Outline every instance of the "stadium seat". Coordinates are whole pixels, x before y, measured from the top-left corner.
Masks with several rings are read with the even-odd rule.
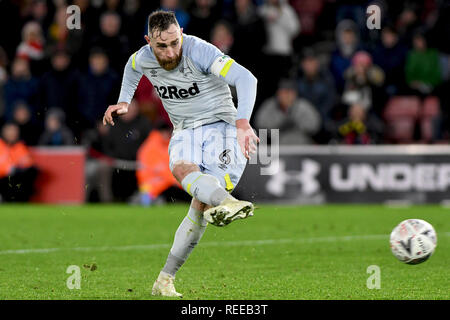
[[[430,143],[433,139],[433,120],[440,115],[440,103],[438,98],[434,96],[429,96],[423,102],[420,114],[421,134],[422,141],[425,143]]]
[[[419,115],[420,107],[420,99],[415,96],[395,96],[390,99],[387,104],[384,111],[384,116],[386,120],[393,120],[401,118],[412,118],[416,119]]]
[[[422,117],[432,118],[438,116],[440,113],[440,102],[438,97],[434,96],[430,96],[424,99],[421,111],[421,117],[424,118]]]
[[[420,112],[420,99],[415,96],[395,96],[390,99],[385,107],[383,116],[386,122],[386,137],[389,142],[394,143],[411,143],[414,139],[414,130],[415,124],[419,118]]]
[[[396,121],[388,122],[386,127],[387,133],[387,137],[390,142],[397,143],[404,143],[402,144],[412,143],[414,140],[414,133],[415,121],[411,119],[406,118],[402,119],[397,119]]]

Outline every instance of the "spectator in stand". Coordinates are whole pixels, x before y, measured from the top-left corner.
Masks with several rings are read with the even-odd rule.
[[[415,94],[423,97],[432,93],[435,88],[442,82],[439,54],[437,50],[433,48],[429,48],[427,44],[427,40],[423,31],[417,30],[414,34],[412,42],[413,42],[413,49],[408,53],[406,61],[405,70],[406,81],[411,94]]]
[[[299,96],[309,101],[312,105],[316,107],[321,116],[322,122],[322,128],[320,137],[317,137],[320,141],[326,143],[329,139],[328,130],[330,122],[333,122],[332,117],[332,113],[336,100],[336,92],[332,75],[327,69],[322,67],[317,53],[312,48],[306,48],[303,53],[300,64],[300,71],[298,79],[298,90]]]
[[[26,103],[21,101],[16,104],[13,113],[13,122],[19,127],[20,137],[19,137],[25,144],[29,146],[33,146],[37,144],[40,135],[42,131],[41,126],[37,123],[36,119],[33,119],[30,109]]]
[[[123,72],[123,67],[127,62],[129,55],[129,44],[127,38],[120,33],[121,25],[121,18],[119,14],[115,12],[110,11],[102,14],[100,18],[100,33],[98,36],[94,37],[91,43],[91,47],[98,47],[103,49],[108,56],[110,67],[118,73]]]
[[[263,71],[263,58],[262,49],[266,43],[267,37],[264,22],[258,14],[255,6],[253,5],[252,0],[237,0],[233,2],[234,6],[234,9],[231,16],[227,17],[234,30],[233,34],[234,40],[234,44],[230,55],[237,61],[244,65],[259,79],[265,74]]]
[[[165,122],[159,122],[156,129],[151,131],[149,135],[138,150],[137,157],[138,168],[136,172],[140,195],[140,203],[143,205],[151,205],[162,201],[167,202],[178,200],[190,201],[189,196],[183,190],[181,186],[171,173],[169,166],[169,154],[167,152],[171,136],[172,130],[171,126]]]
[[[105,151],[105,147],[106,143],[105,142],[109,133],[109,128],[111,127],[104,126],[101,120],[99,120],[94,128],[83,131],[82,140],[81,138],[81,143],[88,151],[88,156],[92,158],[106,158]]]
[[[104,11],[115,12],[120,14],[122,9],[121,6],[123,1],[119,0],[104,0],[103,2],[102,0],[102,5],[101,9]]]
[[[8,78],[7,65],[8,67],[9,61],[9,60],[6,52],[3,47],[0,46],[0,87],[4,85],[6,82]]]
[[[220,50],[225,54],[234,57],[233,53],[234,43],[234,39],[232,27],[227,21],[223,20],[219,20],[212,29],[210,38],[210,42],[216,46]],[[237,106],[237,97],[236,88],[230,85],[230,89],[232,94],[233,101]]]
[[[33,165],[33,161],[27,147],[23,142],[19,140],[19,129],[17,125],[13,123],[6,123],[2,128],[2,134],[0,140],[0,196],[2,201],[21,202],[28,201],[34,192],[34,182],[37,176],[37,170]]]
[[[23,10],[27,13],[24,19],[26,22],[33,21],[38,23],[43,30],[47,30],[51,22],[52,15],[49,13],[52,13],[47,4],[47,0],[33,0],[29,2],[29,6],[28,10]]]
[[[294,45],[297,51],[300,51],[305,44],[309,46],[321,41],[322,37],[322,33],[327,31],[325,26],[321,23],[322,15],[326,6],[331,4],[326,0],[291,0],[289,1],[299,17],[301,24],[301,33],[294,41]],[[336,14],[333,9],[333,19]],[[333,20],[334,25],[337,23]]]
[[[415,31],[416,30],[421,27],[420,21],[418,15],[419,10],[413,5],[409,4],[404,6],[403,10],[401,12],[398,16],[396,22],[396,28],[399,33],[399,37],[401,42],[405,45],[409,47],[412,41]]]
[[[106,155],[113,159],[128,160],[135,161],[139,147],[147,137],[151,129],[151,124],[146,118],[139,114],[139,106],[134,98],[129,106],[128,113],[115,120],[115,125],[111,127],[107,135],[104,139],[104,144],[103,149]],[[112,188],[115,199],[127,200],[137,189],[136,175],[135,171],[117,169],[113,171],[112,182]]]
[[[65,123],[65,114],[61,109],[53,108],[48,111],[46,115],[45,126],[44,131],[40,137],[38,144],[48,146],[55,146],[74,145],[74,137],[72,133]]]
[[[28,60],[30,63],[30,68],[32,73],[37,76],[41,75],[44,71],[46,67],[44,57],[45,59],[45,53],[44,49],[45,45],[45,40],[41,26],[37,22],[31,21],[26,23],[23,27],[22,32],[22,40],[17,49],[16,53],[16,57],[22,58]]]
[[[405,76],[404,67],[408,48],[399,41],[399,37],[397,32],[392,26],[387,26],[382,29],[380,43],[375,47],[372,57],[375,64],[382,68],[386,76],[386,80],[385,84],[386,92],[389,96],[398,95],[404,90]]]
[[[38,94],[39,108],[43,118],[46,111],[50,108],[61,108],[67,116],[69,127],[76,132],[77,136],[81,133],[78,132],[80,116],[77,112],[78,92],[80,84],[80,78],[81,76],[78,70],[71,67],[71,57],[66,50],[58,49],[51,57],[51,69],[44,74],[40,80]]]
[[[139,107],[137,102],[134,98],[130,104],[128,113],[116,119],[115,124],[110,130],[105,140],[104,152],[109,156],[117,159],[128,160],[136,160],[136,154],[139,147],[146,138],[151,130],[151,125],[148,120],[139,113]]]
[[[170,123],[170,120],[168,115],[164,108],[160,98],[155,89],[148,79],[146,77],[142,77],[135,92],[134,98],[137,100],[140,109],[140,113],[150,120],[151,123],[156,123],[160,120],[164,120],[165,122]]]
[[[78,54],[81,49],[83,42],[84,34],[84,30],[80,25],[80,29],[69,29],[67,26],[67,21],[68,17],[67,12],[67,6],[64,5],[56,9],[54,20],[50,26],[48,30],[47,39],[47,46],[46,48],[47,52],[54,52],[58,50],[58,49],[67,51],[67,53],[71,56]]]
[[[347,19],[355,22],[358,28],[358,33],[362,39],[365,39],[364,34],[368,31],[367,24],[367,15],[366,10],[369,4],[369,1],[353,0],[339,0],[339,6],[336,7],[336,23],[338,24],[342,21]]]
[[[108,57],[102,49],[98,48],[92,48],[89,58],[89,68],[81,77],[78,96],[78,111],[81,116],[81,125],[82,129],[89,128],[93,128],[98,120],[102,118],[104,111],[107,106],[116,102],[120,85],[120,80],[116,72],[110,69]]]
[[[112,172],[112,159],[105,155],[105,141],[109,133],[110,127],[104,126],[101,120],[96,123],[96,127],[84,131],[81,140],[82,144],[87,150],[86,166],[85,170],[86,186],[86,201],[91,202],[111,202],[114,200],[111,186]]]
[[[336,49],[332,53],[330,63],[330,70],[333,75],[335,82],[337,91],[340,95],[344,88],[345,83],[344,76],[344,72],[350,67],[352,58],[355,52],[361,49],[358,28],[354,22],[350,20],[342,20],[337,26],[335,31],[336,39]]]
[[[148,31],[148,27],[147,20],[150,12],[152,12],[157,6],[156,1],[136,0],[125,0],[123,4],[122,25],[123,26],[122,31],[128,40],[131,52],[139,50],[145,42],[144,37]]]
[[[272,95],[280,79],[290,77],[293,66],[293,39],[300,33],[300,23],[297,14],[286,0],[267,0],[259,8],[259,13],[265,23],[267,35],[267,42],[263,49],[265,56],[265,73],[271,76],[262,79],[262,90],[260,90],[263,94]]]
[[[212,43],[220,50],[225,54],[231,55],[231,51],[233,50],[234,39],[232,27],[229,23],[224,20],[219,20],[212,29],[210,38]]]
[[[220,17],[215,8],[215,0],[195,0],[189,10],[190,20],[186,28],[186,32],[191,35],[193,35],[203,39],[209,42],[210,38],[211,26],[213,26]]]
[[[347,118],[337,124],[335,132],[335,138],[338,143],[351,145],[360,144],[376,144],[382,142],[382,136],[384,129],[383,121],[381,121],[375,116],[368,113],[366,107],[356,101],[349,108],[348,114]]]
[[[440,52],[450,55],[450,1],[442,1],[439,6],[435,10],[435,15],[437,16],[428,34],[428,38],[430,41],[430,46],[437,48]]]
[[[345,89],[341,99],[343,103],[350,106],[357,102],[364,107],[366,111],[369,111],[381,117],[383,109],[387,100],[384,94],[383,87],[385,76],[383,70],[372,63],[372,58],[366,51],[360,51],[355,53],[352,59],[352,65],[346,70],[344,75],[345,81]]]
[[[11,75],[10,77],[4,86],[5,112],[4,116],[7,121],[11,120],[14,107],[17,102],[24,101],[29,105],[33,114],[36,112],[36,97],[38,85],[38,81],[31,73],[28,60],[23,58],[18,57],[14,59],[12,64]]]
[[[8,74],[7,70],[8,62],[8,57],[6,52],[0,45],[0,126],[1,124],[1,120],[4,114],[5,110],[4,91],[4,86],[6,83],[8,79]]]
[[[83,33],[83,37],[82,46],[79,53],[73,56],[73,58],[78,64],[80,68],[84,68],[87,64],[90,48],[91,50],[92,42],[91,44],[92,39],[100,33],[99,23],[101,10],[90,3],[93,1],[87,0],[73,0],[72,4],[77,6],[80,10],[80,19],[81,29]]]
[[[258,128],[271,129],[279,129],[280,145],[310,144],[314,144],[313,136],[320,130],[321,124],[320,114],[312,104],[305,99],[297,97],[297,83],[292,80],[287,80],[283,79],[280,83],[275,96],[265,101],[256,114],[256,125]]]
[[[25,24],[22,29],[22,41],[17,48],[16,55],[19,57],[32,60],[40,60],[44,58],[44,53],[45,39],[42,33],[42,29],[38,22],[30,21]]]
[[[161,0],[160,3],[160,10],[169,11],[170,11],[174,12],[177,20],[181,28],[185,28],[189,25],[190,18],[189,14],[180,6],[179,0]]]

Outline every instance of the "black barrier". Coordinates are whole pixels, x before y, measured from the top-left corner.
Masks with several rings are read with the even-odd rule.
[[[235,191],[240,198],[258,202],[280,202],[300,204],[323,203],[450,203],[450,146],[415,146],[319,147],[302,147],[280,148],[279,153],[272,155],[264,166],[259,160],[256,164],[249,163],[240,182]]]

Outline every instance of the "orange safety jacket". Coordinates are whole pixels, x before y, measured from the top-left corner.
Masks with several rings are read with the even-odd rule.
[[[20,141],[15,143],[9,146],[4,140],[0,139],[0,178],[4,178],[10,174],[13,168],[27,168],[33,166],[33,161],[31,157],[30,153],[27,147],[24,143]]]
[[[158,130],[153,130],[142,144],[137,153],[138,169],[137,167],[136,174],[140,192],[148,192],[154,199],[171,186],[177,186],[181,188],[181,186],[171,173],[169,166],[169,159],[168,148],[170,140],[163,137],[163,136]]]

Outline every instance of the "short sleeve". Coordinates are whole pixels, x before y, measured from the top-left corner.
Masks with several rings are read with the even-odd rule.
[[[143,50],[142,49],[138,51],[137,51],[131,55],[131,65],[133,70],[141,73],[143,72],[141,67],[140,66],[139,62],[141,55],[141,54]]]

